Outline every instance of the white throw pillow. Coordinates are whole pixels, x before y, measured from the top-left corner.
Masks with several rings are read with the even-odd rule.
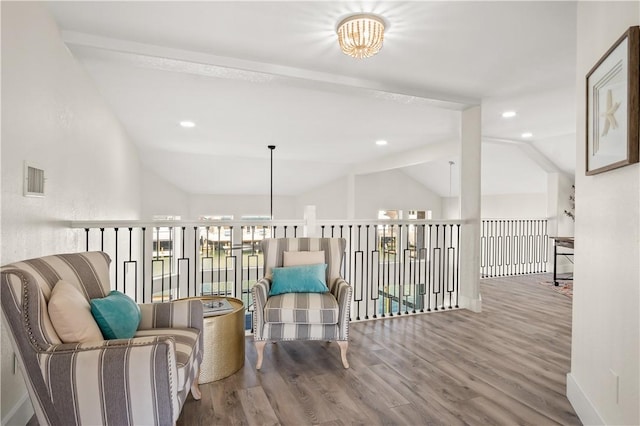
[[[66,281],[60,280],[53,288],[48,305],[49,316],[57,334],[63,343],[79,343],[101,341],[105,340],[91,312],[89,303],[75,286]]]
[[[283,264],[284,267],[291,266],[312,265],[325,263],[325,255],[324,251],[284,251]]]

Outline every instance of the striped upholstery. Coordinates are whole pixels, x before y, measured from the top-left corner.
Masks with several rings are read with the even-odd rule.
[[[256,341],[307,340],[330,340],[347,341],[351,299],[351,287],[341,276],[343,258],[347,242],[341,238],[279,238],[263,240],[262,247],[264,258],[264,277],[256,283],[252,289],[254,304],[254,337]],[[330,293],[294,293],[268,297],[271,284],[271,268],[283,266],[284,251],[324,251],[327,265],[327,283]]]
[[[334,325],[338,323],[339,313],[339,307],[336,298],[330,293],[288,293],[270,297],[265,305],[264,312],[265,322],[270,323],[287,323],[310,324],[330,324]]]
[[[324,340],[328,341],[339,340],[339,330],[337,325],[306,324],[284,323],[267,323],[264,327],[264,333],[269,336],[269,340],[277,341],[278,340]]]
[[[61,343],[49,319],[47,305],[53,286],[61,279],[76,285],[88,299],[106,296],[110,290],[109,273],[110,257],[101,251],[49,256],[18,262],[2,267],[0,284],[2,309],[14,350],[19,362],[38,422],[43,425],[104,424],[118,425],[149,424],[175,424],[191,386],[197,378],[202,357],[202,304],[198,301],[181,301],[153,306],[142,306],[143,318],[137,335],[133,338],[87,343]]]
[[[328,266],[326,272],[327,284],[332,292],[335,280],[341,276],[342,261],[346,245],[346,240],[339,238],[279,238],[275,239],[267,239],[262,241],[262,250],[264,254],[264,276],[271,279],[273,267],[283,267],[284,251],[324,251],[325,255],[325,262]]]
[[[201,364],[197,359],[198,354],[203,352],[199,349],[202,347],[202,334],[198,329],[188,328],[185,329],[172,328],[158,329],[138,330],[134,337],[166,336],[174,339],[175,354],[178,382],[188,384],[178,391],[178,398],[179,406],[174,407],[179,413],[180,408],[184,403],[196,374],[200,371],[196,368]]]

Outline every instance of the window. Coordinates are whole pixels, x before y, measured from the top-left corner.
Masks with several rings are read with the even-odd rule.
[[[206,221],[219,221],[224,220],[229,221],[233,220],[234,216],[232,215],[205,215],[199,217],[199,220]]]
[[[378,213],[378,217],[376,217],[380,220],[401,220],[402,218],[402,211],[400,210],[379,210]]]

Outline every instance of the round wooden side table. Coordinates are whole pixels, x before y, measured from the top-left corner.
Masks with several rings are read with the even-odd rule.
[[[245,356],[245,342],[244,317],[245,311],[243,302],[237,298],[214,296],[203,296],[195,298],[202,300],[213,300],[225,298],[230,302],[234,309],[232,312],[214,316],[204,317],[203,322],[203,339],[204,353],[199,378],[199,383],[206,383],[222,379],[231,375],[243,367]]]

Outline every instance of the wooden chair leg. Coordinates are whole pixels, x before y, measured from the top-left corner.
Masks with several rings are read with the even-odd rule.
[[[257,354],[256,369],[260,370],[262,365],[264,348],[266,344],[266,340],[263,340],[259,341],[255,341],[255,345]]]
[[[349,364],[347,359],[348,341],[337,341],[337,343],[340,349],[341,354],[341,358],[344,368],[347,369],[349,368]]]
[[[200,400],[201,398],[201,392],[199,388],[199,376],[200,372],[199,370],[197,374],[191,387],[191,391],[192,395],[195,400]]]

